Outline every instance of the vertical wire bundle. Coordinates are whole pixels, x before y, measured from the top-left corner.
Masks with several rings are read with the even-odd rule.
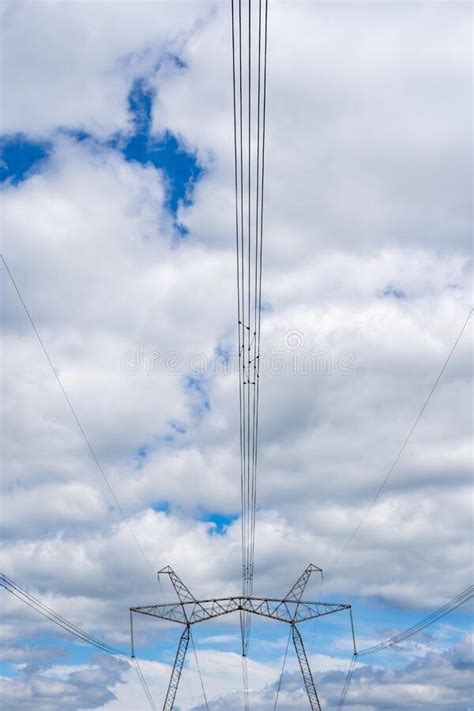
[[[242,592],[244,596],[252,596],[253,586],[255,550],[256,487],[258,447],[258,425],[261,329],[264,180],[265,156],[267,39],[268,0],[247,0],[244,7],[242,0],[231,0],[232,27],[234,137],[234,170],[237,296],[241,481],[242,557]],[[248,613],[241,613],[242,655],[247,656],[250,638],[250,618]]]

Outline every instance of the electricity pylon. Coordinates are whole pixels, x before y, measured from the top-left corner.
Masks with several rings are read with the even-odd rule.
[[[168,575],[178,598],[177,602],[151,605],[130,608],[131,622],[135,612],[181,624],[184,628],[178,646],[167,692],[162,711],[172,711],[184,664],[189,643],[191,626],[214,618],[235,612],[255,614],[291,625],[292,638],[310,705],[311,711],[321,711],[321,706],[303,641],[297,624],[343,610],[351,610],[351,605],[344,604],[304,601],[302,597],[312,573],[317,572],[322,573],[322,569],[310,563],[284,598],[265,598],[250,596],[237,596],[197,600],[171,567],[167,566],[158,572],[158,577]]]

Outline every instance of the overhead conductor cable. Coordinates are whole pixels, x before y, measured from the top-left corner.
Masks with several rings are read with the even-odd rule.
[[[256,502],[258,440],[262,285],[264,165],[265,155],[267,40],[268,16],[268,0],[248,3],[244,14],[242,0],[231,0],[233,112],[234,144],[234,171],[237,301],[238,356],[239,368],[239,407],[242,541],[242,593],[247,597],[253,593],[255,550]],[[244,657],[248,652],[250,637],[250,616],[243,612],[241,616],[242,650]],[[257,21],[252,21],[255,10],[259,13]],[[257,61],[252,61],[255,52]],[[256,71],[256,82],[252,79]]]

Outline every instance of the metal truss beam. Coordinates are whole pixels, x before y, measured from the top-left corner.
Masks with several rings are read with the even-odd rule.
[[[178,597],[181,603],[186,602],[196,602],[196,598],[192,594],[183,582],[170,566],[166,566],[157,573],[158,579],[163,575],[168,575]]]
[[[284,600],[299,602],[304,592],[308,582],[313,572],[318,572],[322,574],[322,569],[317,566],[310,564],[306,568],[302,574],[295,583],[290,590],[286,596]]]
[[[350,608],[350,605],[330,603],[302,601],[296,602],[283,599],[236,596],[179,603],[169,603],[131,608],[132,612],[148,615],[178,623],[191,625],[231,613],[242,611],[274,619],[281,622],[302,622]]]
[[[163,711],[172,711],[183,667],[190,638],[190,629],[188,624],[182,634],[179,642],[171,676],[166,696],[163,707]]]
[[[178,597],[177,602],[149,605],[130,608],[130,612],[146,615],[184,625],[185,628],[181,636],[164,704],[163,711],[172,711],[190,639],[191,625],[235,612],[255,614],[291,625],[293,641],[312,711],[321,711],[321,708],[302,638],[296,624],[340,611],[352,609],[350,605],[337,603],[317,602],[301,600],[312,573],[323,572],[320,568],[311,564],[305,570],[284,598],[266,598],[250,596],[235,596],[197,600],[169,565],[158,572],[158,576],[167,575]]]
[[[293,641],[298,659],[304,682],[310,704],[312,711],[321,711],[321,708],[309,663],[306,653],[301,635],[294,622],[291,627]]]

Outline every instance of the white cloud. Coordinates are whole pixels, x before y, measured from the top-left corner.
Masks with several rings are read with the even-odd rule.
[[[256,591],[266,594],[283,593],[310,560],[327,568],[348,538],[394,458],[433,383],[467,313],[470,299],[468,39],[463,5],[323,5],[271,3],[264,299],[272,306],[263,319],[263,348],[281,351],[287,371],[296,362],[296,375],[262,373]],[[195,518],[205,512],[239,512],[237,382],[232,375],[204,379],[211,410],[197,417],[196,394],[186,388],[184,373],[169,375],[159,364],[154,373],[124,374],[121,358],[142,343],[144,354],[201,352],[211,360],[217,345],[231,342],[235,324],[230,36],[228,9],[205,4],[121,4],[95,3],[93,22],[81,3],[8,4],[5,11],[4,130],[48,136],[61,126],[83,128],[101,138],[128,127],[127,96],[132,77],[143,71],[157,88],[153,130],[171,130],[198,154],[208,171],[196,186],[194,204],[179,209],[179,218],[191,231],[178,245],[172,219],[166,209],[164,175],[152,168],[129,163],[110,148],[56,136],[52,155],[39,174],[3,190],[4,253],[83,425],[153,567],[171,564],[196,593],[223,594],[239,590],[240,530],[236,521],[220,536]],[[4,571],[72,620],[118,644],[128,644],[128,606],[155,600],[160,592],[112,505],[9,282],[5,278],[4,415],[5,430],[3,523],[9,540],[3,554]],[[468,585],[470,561],[468,491],[471,462],[468,335],[467,331],[382,497],[323,590],[344,602],[358,597],[386,606],[426,612]],[[427,683],[438,709],[461,708],[465,698],[464,675],[445,649],[403,670],[399,708],[426,704]],[[54,708],[54,694],[66,694],[72,709],[83,683],[95,704],[95,668],[87,667],[79,683],[66,668],[12,682],[8,704],[29,703],[40,709]],[[238,657],[207,650],[202,654],[217,709],[240,705]],[[385,708],[394,673],[367,670],[370,688],[356,680],[354,700],[371,711]],[[4,640],[39,633],[48,627],[7,598]],[[267,708],[278,666],[256,663],[253,707]],[[298,364],[306,351],[328,354],[331,374],[301,375]],[[128,708],[138,687],[119,684],[119,668],[106,681],[117,698],[109,708]],[[332,700],[341,684],[340,660],[328,659],[325,698]],[[289,679],[282,693],[282,710],[304,700],[297,681]],[[295,328],[305,337],[303,349],[283,349],[284,333]],[[148,672],[160,694],[170,668],[149,663]],[[333,368],[339,353],[353,353],[353,373],[345,376]],[[178,51],[187,65],[154,65],[164,50]],[[186,697],[187,708],[200,703],[197,688]],[[152,511],[165,501],[171,513]]]
[[[165,0],[116,3],[104,0],[91,6],[84,2],[71,0],[59,3],[40,2],[6,2],[3,7],[2,55],[3,59],[2,88],[4,107],[2,114],[2,131],[6,133],[21,132],[43,139],[59,128],[83,130],[102,138],[129,128],[127,98],[132,78],[153,69],[164,53],[174,50],[176,39],[192,31],[197,22],[207,17],[214,7],[213,2],[169,2]]]
[[[25,666],[16,680],[2,678],[0,680],[3,708],[7,711],[18,709],[38,709],[38,711],[52,711],[60,706],[65,709],[86,708],[99,708],[115,696],[114,691],[117,685],[124,682],[123,676],[129,666],[126,661],[103,655],[98,655],[93,663],[78,668],[64,667],[38,668]]]

